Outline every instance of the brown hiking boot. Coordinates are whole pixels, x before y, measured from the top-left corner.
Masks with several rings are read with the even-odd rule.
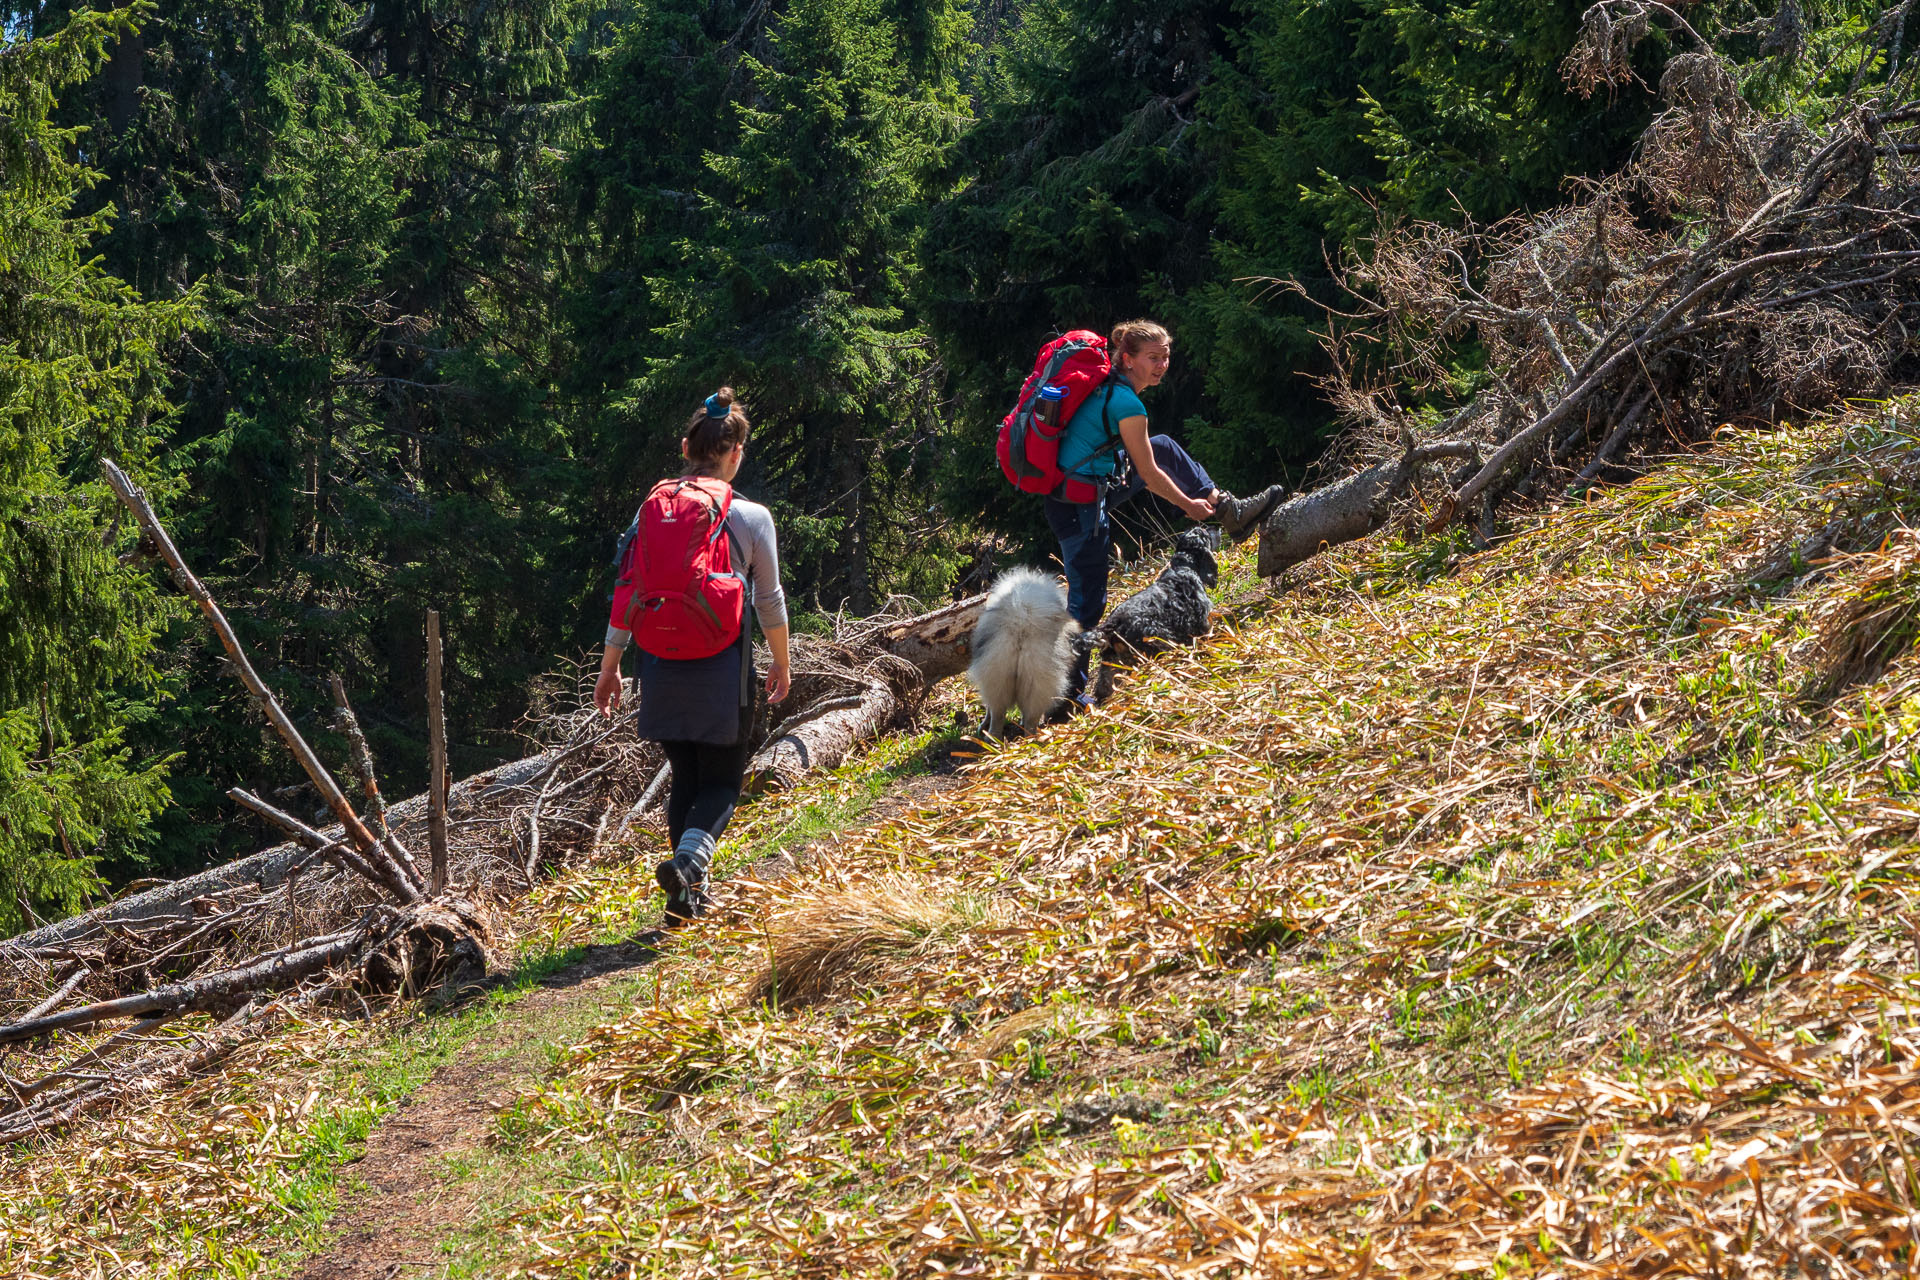
[[[1286,494],[1286,485],[1276,484],[1252,496],[1241,498],[1222,491],[1222,497],[1215,507],[1214,517],[1228,538],[1235,543],[1242,542],[1256,530],[1261,522],[1271,510]]]

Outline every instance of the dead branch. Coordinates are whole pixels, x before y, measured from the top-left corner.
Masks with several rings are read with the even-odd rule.
[[[428,808],[429,816],[428,825],[431,867],[429,886],[431,892],[437,894],[445,890],[447,882],[447,755],[442,688],[442,662],[440,620],[438,610],[428,610],[426,618],[427,666],[427,686],[430,776]]]
[[[370,826],[376,835],[384,837],[389,831],[385,801],[379,787],[369,745],[348,700],[344,684],[340,676],[335,673],[330,676],[330,687],[336,709],[336,725],[348,740],[350,757],[361,782]]]
[[[338,866],[361,876],[371,883],[398,894],[411,887],[377,844],[373,850],[374,859],[370,861],[336,841],[331,840],[290,814],[240,788],[233,788],[228,793],[230,798],[280,826],[301,841],[317,856],[324,857]]]
[[[1612,465],[1624,465],[1656,406],[1662,436],[1680,443],[1707,439],[1720,422],[1766,420],[1881,391],[1912,350],[1908,336],[1920,294],[1920,174],[1908,171],[1900,148],[1920,145],[1920,102],[1839,111],[1823,129],[1757,112],[1743,100],[1731,70],[1669,6],[1640,0],[1604,0],[1587,11],[1581,47],[1567,60],[1566,75],[1589,90],[1633,76],[1629,55],[1653,29],[1669,29],[1693,47],[1669,60],[1659,83],[1667,107],[1646,130],[1634,161],[1620,174],[1584,184],[1576,203],[1483,228],[1383,222],[1365,256],[1352,254],[1336,273],[1356,304],[1328,309],[1329,401],[1352,424],[1336,455],[1359,461],[1355,474],[1277,510],[1264,527],[1260,571],[1274,574],[1319,549],[1375,530],[1409,483],[1402,461],[1421,436],[1404,394],[1444,408],[1447,425],[1425,435],[1476,442],[1485,461],[1453,478],[1433,524],[1469,520],[1489,538],[1503,501],[1582,485]],[[1488,355],[1482,386],[1448,407],[1457,343],[1471,335]]]
[[[90,970],[83,964],[50,996],[27,1012],[24,1016],[27,1021],[38,1018],[52,1012],[74,992],[90,974]]]
[[[308,940],[296,946],[257,959],[244,966],[143,992],[0,1026],[0,1045],[20,1042],[59,1031],[75,1029],[117,1019],[156,1014],[174,1018],[186,1013],[230,1008],[262,990],[284,988],[349,958],[369,940],[366,928],[354,928],[341,933]]]
[[[142,492],[111,459],[103,458],[101,464],[106,480],[156,548],[179,589],[197,603],[223,645],[240,680],[251,693],[362,856],[370,860],[379,843],[360,820],[328,770],[322,764],[253,667],[219,606],[186,564]],[[391,886],[402,901],[417,901],[421,896],[418,875],[404,849],[390,841],[389,852],[395,855],[404,883]]]

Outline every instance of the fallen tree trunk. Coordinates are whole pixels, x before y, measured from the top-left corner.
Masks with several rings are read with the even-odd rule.
[[[1256,571],[1269,578],[1329,547],[1361,538],[1382,527],[1395,500],[1405,495],[1421,466],[1444,459],[1474,459],[1479,452],[1471,441],[1446,440],[1420,444],[1406,450],[1400,457],[1376,464],[1335,483],[1293,498],[1271,512],[1261,526]]]
[[[284,1005],[278,1002],[263,1005],[248,1003],[210,1031],[132,1063],[115,1065],[113,1077],[103,1082],[87,1082],[53,1094],[27,1099],[32,1104],[0,1117],[0,1144],[10,1143],[54,1130],[123,1100],[151,1094],[210,1069],[248,1040],[277,1025]],[[155,1027],[161,1018],[150,1020]]]
[[[343,933],[314,939],[240,967],[157,988],[134,995],[96,1003],[0,1026],[0,1045],[15,1043],[63,1030],[71,1030],[115,1019],[162,1013],[173,1018],[189,1012],[226,1010],[262,989],[286,987],[351,957],[368,942],[371,933],[364,927]]]
[[[186,921],[195,918],[193,901],[240,889],[262,892],[284,886],[289,868],[295,867],[310,849],[306,841],[289,841],[175,881],[132,894],[74,917],[37,928],[11,939],[11,945],[32,952],[93,939],[112,927],[168,919]],[[863,624],[853,633],[852,642],[903,658],[921,671],[927,685],[964,671],[971,658],[970,637],[986,597],[981,594],[918,615]],[[535,786],[580,745],[559,747],[470,776],[450,787],[448,808],[455,817],[489,805],[518,787]],[[381,825],[406,826],[421,822],[427,816],[428,796],[424,793],[379,809]],[[336,824],[321,831],[331,841],[341,840],[344,830]],[[805,743],[809,758],[819,759],[824,753],[813,743]],[[608,731],[619,732],[619,724],[608,725]]]
[[[985,592],[937,609],[894,622],[875,624],[853,638],[853,643],[867,645],[905,660],[917,668],[927,686],[965,671],[971,660],[971,637],[987,598]]]
[[[284,886],[289,869],[299,864],[310,849],[304,841],[288,841],[179,880],[129,895],[70,918],[16,936],[8,945],[32,952],[97,938],[110,927],[170,919],[193,920],[195,900],[240,889],[266,891]],[[505,793],[542,777],[564,751],[556,748],[464,779],[450,789],[450,809],[455,815],[490,802]],[[421,820],[426,815],[428,797],[424,793],[394,805],[383,813],[386,820],[398,826]],[[334,842],[345,834],[336,824],[321,832]]]
[[[744,788],[749,795],[786,789],[808,772],[833,768],[844,762],[858,744],[878,736],[892,726],[909,706],[909,697],[903,697],[897,685],[876,674],[854,694],[816,704],[817,712],[804,712],[788,721],[749,764]],[[916,695],[920,686],[916,670],[911,682]]]
[[[787,788],[807,772],[837,767],[860,745],[895,726],[912,713],[933,683],[965,671],[971,660],[971,636],[987,597],[982,594],[903,619],[872,619],[844,630],[839,641],[795,644],[795,688],[807,687],[806,702],[769,727],[768,736],[748,766],[746,789],[750,795]]]

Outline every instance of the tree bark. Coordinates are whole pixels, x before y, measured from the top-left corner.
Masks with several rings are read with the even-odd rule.
[[[1257,563],[1258,575],[1269,578],[1329,547],[1362,538],[1384,524],[1393,502],[1407,492],[1420,466],[1441,459],[1478,457],[1477,447],[1469,441],[1437,441],[1412,447],[1399,457],[1380,462],[1344,479],[1290,500],[1271,512],[1261,526]]]
[[[971,637],[987,598],[984,593],[905,619],[877,625],[873,630],[859,636],[856,641],[903,659],[918,669],[927,685],[964,672],[971,661]]]
[[[807,772],[836,767],[861,743],[876,737],[893,725],[925,689],[925,679],[912,664],[887,655],[862,674],[865,682],[850,694],[820,701],[787,721],[748,765],[745,790],[750,794],[786,789]]]
[[[177,1016],[190,1012],[219,1009],[261,990],[285,987],[349,957],[368,940],[366,930],[357,927],[344,932],[310,940],[236,968],[156,988],[146,992],[28,1019],[0,1028],[0,1045],[15,1043],[56,1031],[88,1026],[113,1019],[154,1014]]]
[[[427,687],[430,769],[428,812],[430,859],[429,891],[436,895],[445,890],[448,872],[447,823],[447,753],[442,688],[442,640],[438,610],[428,610],[426,615]]]

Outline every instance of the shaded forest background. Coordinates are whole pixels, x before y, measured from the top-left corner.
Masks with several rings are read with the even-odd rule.
[[[188,870],[270,840],[230,812],[229,785],[276,793],[291,774],[188,606],[160,589],[97,475],[111,453],[146,486],[285,704],[316,741],[328,740],[328,673],[342,674],[388,778],[405,792],[424,781],[423,610],[443,612],[456,773],[523,754],[518,726],[602,631],[612,541],[650,480],[673,469],[685,416],[719,382],[739,387],[757,424],[741,486],[777,512],[790,594],[805,612],[870,611],[896,592],[928,600],[977,586],[996,561],[1045,553],[1037,502],[1014,501],[992,464],[992,431],[1039,344],[1060,330],[1150,313],[1175,331],[1175,370],[1150,407],[1233,488],[1302,475],[1331,433],[1312,308],[1259,282],[1294,276],[1331,301],[1328,262],[1364,249],[1383,216],[1487,221],[1558,202],[1575,181],[1617,168],[1658,104],[1650,82],[1583,99],[1560,76],[1585,5],[1554,0],[977,0],[137,0],[108,10],[0,3],[0,928],[71,911],[113,883]],[[1688,22],[1751,56],[1753,97],[1819,96],[1899,61],[1910,2],[1867,66],[1834,58],[1889,6],[1791,1],[1685,5]],[[1664,54],[1659,37],[1641,47],[1652,83]]]

